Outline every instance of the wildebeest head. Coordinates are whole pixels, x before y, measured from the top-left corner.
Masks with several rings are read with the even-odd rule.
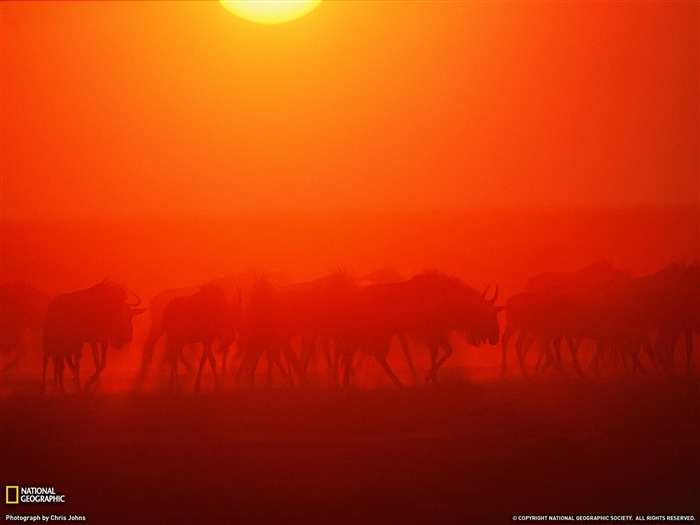
[[[83,343],[108,343],[119,348],[133,339],[132,316],[141,313],[146,309],[136,307],[141,303],[137,296],[135,301],[129,303],[127,290],[124,285],[104,281],[88,289],[62,294],[56,297],[48,307],[44,321],[44,330],[45,350],[49,352],[65,352],[69,347],[74,351]]]
[[[125,344],[130,343],[133,339],[133,329],[132,320],[133,316],[145,312],[145,308],[137,308],[141,302],[140,298],[135,295],[135,301],[131,302],[123,301],[116,309],[115,315],[112,322],[112,328],[113,332],[110,339],[116,348],[122,348]]]
[[[498,294],[497,286],[492,298],[486,299],[489,287],[481,294],[458,277],[445,274],[436,270],[429,270],[412,278],[407,284],[414,283],[414,287],[418,290],[417,295],[423,297],[422,303],[429,306],[424,315],[433,321],[433,328],[437,328],[443,332],[455,330],[465,333],[469,343],[478,347],[482,342],[497,344],[499,339],[499,331],[497,314],[502,308],[495,305]]]
[[[473,317],[466,335],[469,342],[475,346],[479,346],[483,342],[487,342],[492,345],[498,344],[500,332],[497,315],[504,307],[495,305],[498,295],[498,286],[496,286],[493,296],[489,299],[485,298],[491,285],[489,285],[480,296],[480,300],[473,312]]]

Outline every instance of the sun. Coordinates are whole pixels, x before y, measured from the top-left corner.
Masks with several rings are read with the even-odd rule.
[[[321,0],[218,0],[227,10],[244,19],[255,22],[265,24],[276,24],[286,22],[297,19],[305,15],[317,7],[321,2]]]

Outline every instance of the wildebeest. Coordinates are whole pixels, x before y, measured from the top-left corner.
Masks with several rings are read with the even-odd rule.
[[[644,350],[652,364],[658,363],[657,354],[663,364],[666,352],[671,352],[680,334],[692,330],[697,325],[698,291],[697,270],[686,269],[678,265],[672,265],[654,273],[610,284],[594,294],[580,294],[566,311],[566,331],[577,337],[585,337],[596,342],[596,353],[590,366],[596,373],[603,356],[609,352],[623,363],[628,359],[632,365],[631,372],[647,372],[640,359],[640,350]],[[657,353],[652,350],[652,337],[657,332]]]
[[[391,268],[379,268],[362,277],[359,282],[363,286],[389,284],[403,282],[405,279],[401,273]],[[400,333],[396,335],[403,353],[410,372],[416,377],[416,372],[410,351],[408,334]]]
[[[505,303],[506,323],[501,342],[502,348],[501,375],[505,374],[508,343],[513,335],[518,334],[515,344],[516,352],[523,375],[527,376],[524,359],[527,349],[536,341],[540,342],[540,360],[543,356],[561,372],[560,348],[563,340],[567,342],[571,354],[573,368],[578,373],[582,373],[577,358],[577,353],[582,337],[572,334],[572,326],[579,325],[574,313],[569,311],[575,304],[590,303],[598,299],[607,288],[630,279],[630,271],[615,268],[608,262],[601,261],[573,272],[549,272],[540,274],[528,280],[525,292],[510,297]]]
[[[669,374],[673,373],[673,355],[677,341],[683,336],[686,349],[685,373],[690,376],[691,370],[691,357],[693,349],[693,333],[700,333],[700,265],[697,263],[690,265],[674,264],[659,272],[666,283],[666,306],[663,317],[659,319],[659,326],[657,339],[655,347],[657,355],[665,371]]]
[[[268,364],[268,386],[272,383],[273,368],[275,365],[288,383],[292,381],[280,358],[282,350],[289,349],[289,339],[291,335],[287,329],[287,324],[279,296],[279,290],[263,276],[252,288],[249,300],[246,304],[241,316],[241,328],[239,340],[239,351],[243,357],[236,375],[237,382],[245,377],[250,387],[254,386],[254,378],[258,363],[263,356],[267,356]]]
[[[601,261],[572,272],[547,272],[536,275],[528,280],[525,287],[526,292],[536,293],[552,291],[556,291],[567,296],[574,296],[579,292],[608,286],[615,283],[625,281],[631,278],[631,273],[627,270],[616,268],[607,261]]]
[[[17,366],[22,357],[28,352],[30,347],[40,348],[40,335],[45,312],[50,299],[46,294],[26,283],[5,283],[0,289],[0,351],[3,361],[2,373],[8,372]]]
[[[204,364],[208,361],[212,369],[216,390],[220,389],[216,371],[216,362],[212,350],[213,341],[231,341],[235,332],[240,302],[236,305],[229,304],[225,292],[218,286],[210,283],[202,286],[198,292],[192,295],[174,298],[168,302],[163,311],[163,322],[168,344],[167,359],[171,368],[169,388],[179,389],[178,363],[185,344],[201,343],[203,348],[195,383],[195,391],[199,391]]]
[[[149,331],[144,345],[142,361],[138,379],[137,386],[141,384],[145,379],[158,343],[165,334],[164,315],[164,310],[167,304],[174,298],[192,295],[199,291],[198,285],[186,288],[169,289],[159,293],[152,298],[149,303],[150,318]],[[246,302],[252,286],[259,278],[255,271],[251,270],[245,272],[225,275],[209,281],[210,285],[218,286],[225,293],[227,301],[231,304],[237,303],[241,294]],[[222,353],[222,363],[221,368],[222,372],[226,370],[227,361],[229,349],[237,335],[235,331],[230,334],[230,338],[219,341],[218,352]],[[275,274],[275,279],[282,280],[281,276]],[[189,363],[183,359],[182,363],[189,367]]]
[[[259,281],[251,294],[251,298],[245,312],[241,338],[241,346],[244,356],[238,376],[248,375],[248,384],[252,384],[256,367],[261,357],[265,355],[268,361],[268,384],[272,383],[272,373],[275,366],[289,384],[293,382],[292,371],[296,372],[301,381],[305,381],[309,366],[316,358],[317,349],[321,346],[330,363],[329,345],[332,341],[337,346],[337,336],[340,324],[345,321],[348,305],[357,288],[355,280],[345,269],[338,269],[316,280],[275,287],[264,278]],[[299,358],[295,353],[292,346],[292,339],[299,339]],[[287,361],[287,368],[281,361],[282,356]]]
[[[426,377],[426,383],[437,382],[437,370],[454,353],[448,337],[452,331],[464,332],[468,342],[476,346],[485,341],[493,345],[498,344],[499,336],[497,313],[502,308],[495,305],[498,293],[497,286],[492,299],[486,299],[487,289],[481,294],[458,278],[436,271],[426,271],[406,281],[364,287],[356,294],[344,329],[347,348],[344,361],[344,385],[349,383],[354,348],[363,348],[376,359],[395,385],[401,386],[401,382],[388,364],[387,359],[393,335],[402,333],[416,335],[430,348],[431,368]],[[445,353],[439,357],[440,347]]]
[[[570,334],[565,333],[562,315],[566,310],[568,304],[566,296],[557,290],[551,290],[540,292],[525,292],[513,295],[505,302],[506,326],[501,338],[502,356],[501,375],[506,374],[506,359],[508,343],[513,335],[518,334],[515,344],[516,353],[523,376],[527,377],[527,372],[525,364],[525,355],[530,345],[536,340],[540,341],[542,353],[559,368],[559,360],[552,355],[552,346],[559,355],[559,348],[562,338],[567,337],[572,356],[573,365],[576,371],[580,372],[576,354],[576,345],[571,340]]]
[[[138,298],[132,303],[127,302],[127,288],[123,285],[105,280],[87,289],[59,295],[48,306],[44,323],[43,340],[44,350],[41,391],[44,392],[46,384],[46,371],[49,359],[53,361],[55,375],[61,391],[64,392],[63,377],[64,366],[67,362],[73,371],[79,390],[80,386],[79,369],[83,343],[91,343],[95,365],[95,373],[91,379],[91,384],[106,366],[106,351],[109,343],[120,349],[133,339],[132,317],[143,312],[145,308],[136,308],[140,302]]]

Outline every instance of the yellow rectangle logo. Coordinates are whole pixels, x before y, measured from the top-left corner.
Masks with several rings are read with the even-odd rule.
[[[6,486],[6,495],[5,500],[6,504],[19,504],[19,486]]]

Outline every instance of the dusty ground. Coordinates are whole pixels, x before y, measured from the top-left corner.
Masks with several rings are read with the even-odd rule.
[[[5,505],[6,514],[84,514],[90,523],[253,524],[512,523],[512,515],[693,515],[700,520],[700,381],[641,378],[572,381],[552,377],[528,382],[518,380],[461,382],[433,388],[331,390],[265,389],[171,396],[162,393],[45,396],[22,394],[2,396],[1,468],[3,485],[51,486],[68,499],[64,505]]]

